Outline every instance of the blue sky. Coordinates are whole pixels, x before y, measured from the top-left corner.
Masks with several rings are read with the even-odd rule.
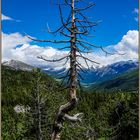
[[[50,39],[54,36],[49,36],[49,34],[43,30],[47,29],[46,28],[48,23],[50,28],[54,29],[58,27],[60,24],[59,13],[57,5],[53,5],[52,2],[58,2],[55,0],[3,0],[2,3],[2,14],[12,19],[10,20],[3,20],[2,23],[2,32],[9,35],[15,33],[19,33],[19,34],[24,36],[23,32],[25,32],[30,35],[42,39]],[[95,27],[95,32],[91,32],[95,37],[91,39],[89,39],[89,41],[97,45],[101,45],[106,47],[117,44],[121,41],[123,36],[127,34],[128,31],[137,31],[138,29],[138,20],[137,22],[138,14],[138,0],[85,0],[87,1],[91,1],[95,3],[96,4],[94,8],[90,9],[87,13],[90,18],[91,16],[93,20],[98,21],[96,20],[100,20],[102,21],[99,25]],[[36,44],[40,46],[46,46],[51,44],[43,43],[38,43],[27,41],[30,45]],[[69,10],[67,8],[63,8],[63,12],[65,16]],[[53,45],[52,47],[56,48],[57,46]],[[61,39],[58,35],[57,39]],[[20,44],[18,45],[22,45],[24,44]]]
[[[58,10],[57,6],[51,4],[50,0],[9,0],[6,0],[2,1],[2,12],[3,14],[13,18],[13,19],[17,19],[21,21],[22,22],[3,22],[2,24],[2,28],[3,32],[9,33],[12,32],[17,32],[17,31],[22,33],[24,31],[34,36],[42,38],[48,37],[48,34],[44,31],[42,31],[46,29],[48,23],[51,28],[56,27],[58,27],[59,23],[59,17]],[[89,9],[88,15],[94,19],[97,20],[102,20],[102,22],[94,29],[97,31],[92,34],[95,35],[94,42],[101,45],[105,46],[110,44],[114,44],[118,42],[125,33],[129,30],[137,30],[138,28],[138,23],[134,19],[136,15],[133,13],[133,9],[138,8],[138,0],[96,0],[92,1],[96,4],[96,6],[90,10]],[[68,12],[66,8],[64,8],[63,13],[64,13]],[[92,0],[87,0],[90,1]]]

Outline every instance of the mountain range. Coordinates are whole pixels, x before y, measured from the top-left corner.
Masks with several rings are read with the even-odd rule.
[[[83,80],[81,80],[82,85],[92,85],[96,84],[110,80],[111,80],[128,72],[133,70],[138,69],[138,61],[134,61],[131,60],[127,61],[122,61],[118,62],[102,67],[97,68],[83,69],[87,72],[80,71],[80,73],[83,78]],[[16,70],[31,71],[34,67],[25,63],[24,63],[20,61],[15,60],[11,60],[3,63],[1,64],[4,65]],[[59,77],[64,76],[66,74],[67,70],[66,68],[54,69],[56,68],[50,68],[46,66],[47,67],[39,67],[43,70],[42,71],[48,74],[57,79],[59,79]]]
[[[127,61],[122,61],[111,64],[106,66],[94,68],[93,67],[89,69],[82,69],[86,72],[80,71],[80,75],[84,78],[81,80],[80,80],[83,86],[84,85],[90,85],[102,82],[108,80],[109,80],[118,76],[130,70],[137,69],[138,67],[138,61],[133,61],[131,60]],[[62,76],[66,75],[67,69],[64,68],[56,70],[57,69],[50,68],[52,69],[46,68],[48,69],[43,69],[44,71],[45,72],[52,76],[56,78],[58,78]]]
[[[120,75],[130,70],[137,69],[138,67],[138,63],[139,62],[130,60],[128,61],[122,61],[114,63],[110,65],[109,65],[99,68],[94,69],[94,68],[89,70],[88,72],[83,75],[84,77],[84,81],[83,79],[82,83],[93,84],[101,82],[112,79],[113,78],[115,78]]]

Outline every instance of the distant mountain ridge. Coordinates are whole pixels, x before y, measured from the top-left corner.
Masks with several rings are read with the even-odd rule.
[[[82,74],[85,79],[82,81],[80,82],[85,83],[92,84],[97,83],[99,82],[108,80],[118,76],[123,73],[128,72],[126,71],[138,68],[138,61],[134,61],[131,60],[127,61],[122,61],[111,64],[103,67],[94,69],[94,68],[89,70],[87,73],[83,74]]]
[[[133,61],[131,60],[127,61],[122,61],[111,64],[103,67],[96,68],[84,69],[88,72],[84,73],[81,70],[80,73],[84,79],[85,80],[81,80],[81,83],[84,85],[88,84],[87,85],[89,86],[98,83],[113,79],[114,78],[124,73],[125,73],[130,70],[137,69],[138,67],[138,61]],[[4,62],[3,65],[10,67],[13,69],[17,70],[30,71],[34,68],[34,67],[23,62],[15,60],[9,60],[11,61]],[[39,68],[43,70],[42,71],[58,79],[66,74],[67,70],[66,68],[54,69],[56,68],[51,68],[47,66],[45,67],[41,67]]]
[[[80,71],[80,75],[82,75],[83,79],[82,81],[81,79],[81,83],[84,85],[89,84],[87,85],[92,84],[94,84],[108,80],[116,77],[130,70],[132,70],[138,68],[138,61],[134,61],[131,60],[127,61],[122,61],[118,62],[105,66],[97,68],[83,69],[87,72],[83,73],[84,72]],[[67,69],[63,68],[58,70],[52,69],[54,68],[48,69],[50,68],[45,69],[44,67],[44,72],[45,72],[56,78],[58,78],[65,75],[67,71]]]
[[[30,71],[34,68],[34,67],[23,62],[16,60],[11,60],[9,61],[3,62],[2,65],[7,66],[13,69],[17,70]]]

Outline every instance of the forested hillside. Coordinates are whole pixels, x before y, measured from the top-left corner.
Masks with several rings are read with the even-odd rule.
[[[107,80],[103,82],[101,82],[97,84],[92,85],[89,89],[96,91],[107,92],[116,92],[120,91],[127,92],[134,92],[138,91],[138,83],[139,79],[138,74],[139,76],[138,69],[137,67],[136,69],[130,70],[110,80]]]
[[[41,73],[39,70],[33,70],[32,72],[12,70],[5,66],[2,66],[2,140],[39,140],[39,136],[41,136],[43,140],[49,140],[51,134],[52,126],[54,119],[55,113],[59,106],[67,102],[68,98],[67,90],[60,88],[59,83],[52,78],[46,74]],[[130,92],[123,92],[123,91],[108,93],[100,92],[97,90],[93,91],[91,87],[90,91],[84,91],[83,89],[79,89],[78,92],[79,104],[73,112],[81,112],[84,114],[82,120],[78,122],[72,123],[65,123],[66,127],[63,128],[62,136],[62,140],[91,140],[94,138],[98,140],[138,140],[138,94],[136,91],[132,93]],[[39,104],[39,112],[36,110]],[[19,110],[15,109],[19,105]]]

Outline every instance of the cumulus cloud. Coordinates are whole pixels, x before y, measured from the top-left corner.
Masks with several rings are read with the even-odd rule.
[[[122,39],[118,44],[114,46],[116,50],[118,50],[124,52],[128,52],[132,51],[136,53],[138,53],[138,31],[134,30],[129,30],[126,35],[124,35]]]
[[[64,66],[65,61],[64,60],[60,62],[55,63],[47,62],[37,58],[37,56],[42,56],[46,58],[47,59],[57,59],[66,56],[68,53],[68,51],[61,51],[55,48],[49,46],[43,47],[36,45],[31,45],[30,42],[32,40],[30,40],[24,36],[23,37],[20,33],[16,33],[8,34],[2,33],[2,54],[3,61],[13,59],[19,60],[24,62],[28,64],[44,67],[44,68],[48,66],[49,67],[56,68],[56,69],[64,67],[69,67],[69,62]],[[124,60],[137,60],[138,58],[138,31],[136,30],[129,30],[122,38],[120,42],[119,42],[115,45],[111,45],[104,48],[109,49],[120,52],[121,53],[125,53],[125,55],[117,55],[119,54],[105,56],[105,54],[101,51],[95,52],[93,53],[83,54],[84,56],[96,61],[100,63],[100,66],[107,65],[116,62]],[[86,66],[86,64],[84,60],[80,58],[79,57],[79,62],[84,65],[85,68]],[[92,64],[94,63],[89,63],[89,66],[96,66]]]
[[[19,33],[14,33],[8,34],[2,33],[2,57],[6,60],[12,59],[13,56],[17,54],[15,54],[16,52],[16,47],[19,47],[17,46],[22,45],[23,48],[23,44],[25,44],[31,41],[27,38],[23,36]],[[19,59],[18,56],[17,59]]]
[[[37,45],[30,45],[31,40],[26,37],[21,35],[20,33],[16,33],[8,34],[2,33],[2,59],[3,61],[7,61],[11,59],[19,60],[32,65],[43,66],[47,66],[45,65],[52,67],[56,67],[58,64],[59,66],[63,65],[64,62],[63,61],[59,63],[53,63],[53,64],[49,62],[46,63],[46,62],[37,58],[37,56],[43,56],[47,59],[57,59],[61,57],[66,56],[68,52],[66,51],[60,51],[54,48],[50,47],[41,47]]]
[[[98,57],[98,59],[101,63],[101,64],[105,65],[110,64],[116,62],[122,61],[123,59],[123,61],[132,60],[138,60],[138,31],[136,30],[130,30],[126,33],[127,34],[123,36],[120,42],[116,43],[118,44],[108,46],[107,48],[110,48],[114,50],[114,52],[116,51],[122,54],[123,54],[125,55],[120,55],[116,53],[115,55],[108,55],[106,58],[105,56],[99,57],[97,56],[101,56],[100,55],[96,56]]]

